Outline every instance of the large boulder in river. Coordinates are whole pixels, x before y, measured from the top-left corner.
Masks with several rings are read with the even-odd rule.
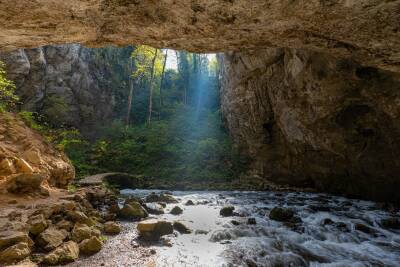
[[[146,218],[148,215],[147,211],[137,202],[131,202],[128,204],[126,203],[119,213],[120,217],[127,219],[135,219],[135,220],[139,219]]]
[[[149,214],[153,214],[157,215],[164,214],[163,206],[157,203],[148,203],[144,206],[145,208]]]
[[[87,255],[91,255],[96,253],[100,251],[103,245],[101,241],[98,237],[94,236],[91,237],[91,238],[83,240],[83,241],[79,243],[79,249],[80,253]]]
[[[176,220],[173,224],[173,228],[179,232],[179,233],[184,234],[190,234],[192,232],[186,225],[181,222],[177,221]]]
[[[272,220],[284,222],[289,221],[294,217],[294,213],[292,209],[279,207],[275,207],[270,211],[269,216],[269,218]]]
[[[0,266],[2,264],[1,263],[8,264],[12,263],[17,262],[24,259],[29,256],[31,252],[29,244],[25,242],[21,242],[11,246],[0,252]]]
[[[77,243],[73,241],[68,241],[57,248],[45,256],[43,260],[43,263],[49,265],[54,265],[65,264],[76,260],[79,256],[79,247]]]
[[[220,211],[220,215],[224,217],[233,216],[233,212],[235,208],[232,206],[227,206],[223,207]]]
[[[179,206],[175,206],[171,209],[170,214],[177,215],[183,214],[181,213],[183,212],[182,208],[179,207]]]
[[[171,234],[173,233],[173,227],[171,223],[166,221],[158,220],[154,219],[150,219],[138,223],[137,228],[141,237],[146,240],[158,240],[161,236]]]

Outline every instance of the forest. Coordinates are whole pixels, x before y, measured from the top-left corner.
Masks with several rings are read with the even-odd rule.
[[[157,49],[144,45],[134,47],[128,62],[130,77],[119,77],[127,80],[126,87],[120,89],[120,97],[126,98],[123,103],[127,106],[118,106],[119,117],[96,127],[96,133],[89,136],[81,133],[78,129],[47,119],[46,114],[62,116],[64,104],[51,99],[54,103],[41,114],[25,111],[18,113],[31,127],[41,132],[50,143],[56,144],[57,148],[65,152],[75,167],[77,179],[93,174],[109,172],[123,172],[140,177],[159,186],[172,187],[209,188],[214,183],[230,183],[241,175],[246,167],[247,159],[240,155],[238,148],[233,144],[224,126],[220,112],[218,71],[218,63],[216,55],[200,54],[164,49]],[[14,87],[11,80],[2,79],[2,97],[8,109],[17,109],[19,99],[13,93]]]

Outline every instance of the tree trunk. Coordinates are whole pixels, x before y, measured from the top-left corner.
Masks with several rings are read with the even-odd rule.
[[[161,120],[161,114],[163,103],[163,98],[162,93],[164,78],[166,64],[168,56],[168,49],[166,49],[165,57],[163,67],[161,76],[160,89],[159,107],[159,120]]]
[[[132,64],[133,59],[131,57],[130,59],[130,69],[129,86],[128,104],[128,105],[126,117],[126,127],[128,127],[130,123],[130,117],[132,105],[133,97],[133,80],[131,75],[132,75]]]
[[[152,105],[153,89],[152,91],[154,77],[155,63],[158,53],[158,49],[156,49],[155,52],[154,57],[152,61],[151,76],[150,82],[149,87],[150,85],[149,92],[149,98],[148,113],[147,124],[149,125],[151,124],[152,110]]]

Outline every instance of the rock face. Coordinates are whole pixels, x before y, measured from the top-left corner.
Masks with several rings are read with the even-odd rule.
[[[400,14],[400,0],[386,1],[369,0],[357,1],[347,0],[275,1],[255,0],[250,2],[245,0],[196,0],[190,1],[162,0],[158,1],[86,0],[55,1],[49,0],[20,0],[17,4],[11,1],[5,1],[0,12],[0,50],[11,50],[24,47],[38,47],[45,44],[80,43],[98,46],[112,43],[121,45],[146,43],[154,46],[186,49],[194,51],[227,51],[252,48],[279,47],[305,48],[329,52],[333,54],[347,55],[352,54],[367,64],[399,70],[400,34],[399,28]]]
[[[400,152],[399,148],[400,126],[400,75],[372,67],[361,66],[351,59],[340,59],[326,54],[303,50],[277,48],[226,54],[220,57],[222,64],[222,110],[231,134],[240,147],[253,161],[252,168],[255,173],[272,181],[301,186],[314,186],[327,191],[380,200],[400,201],[397,191],[400,186]]]
[[[48,144],[44,140],[40,135],[29,128],[17,116],[7,113],[0,113],[0,190],[6,190],[12,193],[28,193],[36,191],[47,192],[41,186],[45,183],[56,186],[63,187],[75,176],[74,169],[67,157],[62,152],[58,151]]]
[[[49,122],[57,127],[64,125],[75,127],[88,134],[97,126],[101,126],[100,123],[116,117],[125,109],[126,105],[124,105],[125,97],[123,93],[129,77],[128,70],[128,62],[132,47],[120,48],[88,49],[76,44],[69,45],[49,46],[33,49],[20,49],[13,52],[0,54],[0,60],[6,63],[7,73],[8,78],[16,82],[16,93],[20,96],[22,104],[21,110],[37,112],[44,116]]]

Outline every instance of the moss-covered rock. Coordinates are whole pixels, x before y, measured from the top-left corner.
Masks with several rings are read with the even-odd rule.
[[[290,208],[275,207],[270,211],[269,216],[269,218],[272,220],[284,222],[289,221],[293,218],[294,214],[293,210],[289,209]]]

